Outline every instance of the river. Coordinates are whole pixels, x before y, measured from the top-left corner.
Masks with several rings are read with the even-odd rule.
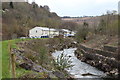
[[[52,55],[56,60],[57,58],[57,57],[63,53],[63,55],[66,55],[67,53],[67,57],[70,57],[70,60],[73,62],[70,64],[75,65],[69,69],[66,69],[69,73],[70,74],[74,76],[74,78],[99,78],[106,77],[106,74],[102,71],[98,70],[97,68],[93,67],[90,65],[83,62],[82,62],[78,59],[77,58],[74,54],[74,53],[76,49],[77,48],[72,48],[68,49],[64,49],[63,51],[54,51],[56,52],[52,53]]]

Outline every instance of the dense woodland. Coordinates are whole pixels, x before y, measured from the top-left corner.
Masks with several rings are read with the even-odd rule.
[[[3,40],[10,39],[18,37],[21,37],[28,36],[28,30],[36,26],[46,26],[46,27],[59,29],[60,28],[64,28],[72,30],[75,30],[75,27],[73,26],[77,26],[77,24],[73,22],[63,22],[59,16],[54,12],[50,12],[50,8],[46,5],[42,6],[38,6],[34,1],[32,4],[30,4],[26,2],[5,2],[3,3],[2,4],[2,20],[3,18],[2,22],[3,26],[2,24],[2,32]]]
[[[27,31],[35,26],[45,26],[54,27],[58,27],[58,26],[60,23],[60,18],[56,13],[52,12],[51,13],[49,7],[45,5],[46,6],[39,6],[34,2],[31,4],[24,2],[18,2],[20,3],[16,2],[17,3],[13,2],[15,3],[11,2],[4,2],[6,3],[2,3],[2,20],[3,18],[2,22],[3,20],[2,25],[3,23],[2,27],[3,33],[2,31],[3,35],[3,40],[6,39],[11,39],[14,33],[14,37],[16,35],[18,37],[26,36],[26,32],[27,33],[29,32]]]

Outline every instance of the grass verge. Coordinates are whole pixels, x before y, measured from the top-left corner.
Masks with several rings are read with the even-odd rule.
[[[9,51],[10,53],[9,48],[8,44],[9,45],[10,43],[11,47],[12,48],[17,48],[16,43],[21,41],[30,40],[32,39],[15,39],[13,40],[9,40],[1,41],[0,43],[1,47],[0,45],[0,53],[1,51],[0,55],[1,54],[0,58],[0,62],[2,65],[0,67],[0,72],[1,70],[0,77],[1,78],[11,78],[12,77],[11,74],[11,69],[10,60],[10,56]],[[27,72],[27,71],[23,69],[16,69],[16,71],[17,75],[16,73],[17,77],[21,76],[19,75]]]

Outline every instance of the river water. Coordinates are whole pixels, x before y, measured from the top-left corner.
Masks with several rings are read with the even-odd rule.
[[[106,74],[103,72],[94,67],[93,67],[90,65],[83,62],[82,62],[78,59],[77,58],[74,54],[74,51],[77,49],[75,48],[71,48],[69,49],[65,49],[62,51],[57,51],[53,53],[52,52],[52,56],[56,59],[57,59],[57,57],[63,53],[63,55],[68,55],[66,56],[71,58],[69,59],[73,62],[70,64],[75,65],[69,69],[66,69],[70,74],[74,76],[74,78],[99,78],[106,77]]]

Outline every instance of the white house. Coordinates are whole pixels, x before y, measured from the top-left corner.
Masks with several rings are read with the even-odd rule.
[[[53,38],[55,36],[59,36],[59,34],[62,35],[64,35],[64,37],[74,36],[75,33],[72,31],[65,29],[56,29],[44,27],[35,27],[29,30],[29,37],[32,38]]]
[[[56,29],[50,28],[49,31],[49,37],[52,38],[55,36],[59,36],[59,31]]]
[[[58,36],[59,35],[59,31],[58,31],[55,29],[44,27],[36,27],[30,30],[29,31],[29,37],[32,38],[53,38],[54,36]]]

